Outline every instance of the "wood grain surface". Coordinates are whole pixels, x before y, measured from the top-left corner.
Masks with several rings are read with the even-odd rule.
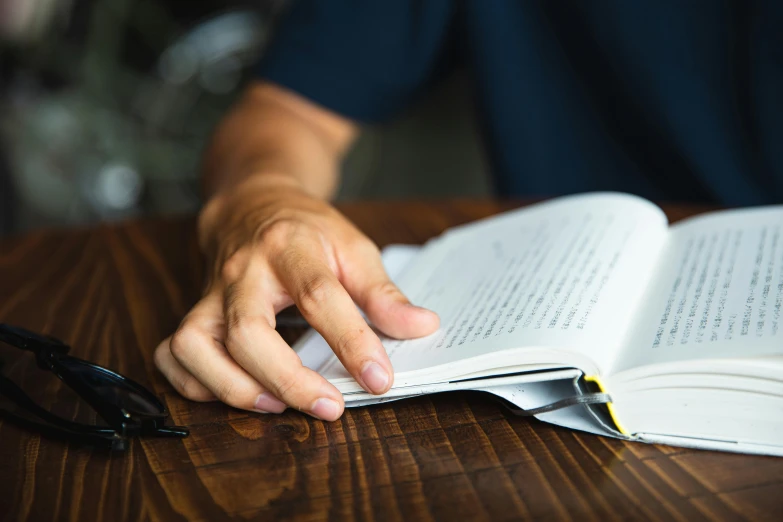
[[[324,423],[291,411],[279,416],[250,414],[215,403],[197,404],[181,399],[155,370],[151,353],[161,338],[169,334],[200,293],[203,270],[195,241],[193,218],[145,220],[88,230],[39,232],[0,242],[0,320],[63,338],[73,346],[73,353],[115,369],[151,387],[163,397],[176,423],[190,426],[192,435],[184,440],[135,440],[126,453],[112,453],[40,437],[0,420],[0,520],[58,520],[115,522],[122,520],[480,520],[555,519],[604,520],[783,520],[783,459],[717,453],[624,442],[571,431],[513,415],[488,396],[466,393],[445,394],[349,411],[337,422]],[[510,206],[484,202],[459,201],[443,203],[368,203],[345,205],[341,209],[378,243],[423,241],[450,226],[487,215]],[[693,207],[667,207],[672,220],[697,212]],[[31,367],[26,379],[36,383],[40,372]],[[300,332],[292,330],[283,333],[292,342]]]

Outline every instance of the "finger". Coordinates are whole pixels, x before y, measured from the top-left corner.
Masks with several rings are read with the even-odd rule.
[[[316,372],[303,366],[301,360],[274,329],[274,309],[269,303],[275,300],[274,291],[258,282],[264,280],[257,274],[269,268],[255,270],[252,266],[243,278],[226,288],[225,303],[225,314],[227,325],[226,348],[235,361],[276,397],[288,405],[324,420],[336,420],[342,413],[344,405],[341,393]]]
[[[439,326],[439,319],[436,313],[412,304],[389,278],[383,266],[378,249],[370,241],[360,243],[344,252],[341,260],[343,285],[359,306],[364,310],[371,322],[383,332],[391,337],[402,339],[420,337],[433,333]]]
[[[162,341],[156,349],[154,355],[154,361],[157,367],[172,386],[184,397],[191,400],[200,402],[213,401],[218,399],[192,375],[183,368],[176,360],[173,356],[170,348],[171,336]]]
[[[367,324],[354,303],[328,264],[321,242],[317,238],[298,236],[293,238],[289,247],[271,260],[281,282],[309,324],[323,336],[347,370],[366,391],[376,394],[385,393],[392,386],[393,374],[391,363],[378,337]]]
[[[222,299],[219,292],[214,292],[200,301],[187,316],[173,336],[171,343],[171,350],[174,360],[181,365],[182,369],[194,377],[199,384],[224,403],[237,408],[268,413],[281,413],[287,406],[271,394],[254,378],[243,369],[228,353],[222,342]]]

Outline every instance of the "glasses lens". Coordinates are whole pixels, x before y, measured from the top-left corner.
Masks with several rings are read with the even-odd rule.
[[[0,342],[0,361],[2,365],[0,372],[24,392],[39,407],[64,419],[81,424],[106,427],[106,422],[97,414],[93,408],[68,386],[63,383],[54,373],[39,368],[36,363],[35,357],[32,353],[14,348]],[[0,408],[7,410],[32,420],[37,420],[37,417],[31,416],[27,410],[19,406],[0,394]]]
[[[163,404],[150,392],[144,392],[138,389],[122,377],[108,370],[94,366],[86,362],[70,358],[65,358],[61,360],[70,370],[79,375],[84,382],[96,391],[104,400],[130,412],[142,415],[157,415],[163,412]]]

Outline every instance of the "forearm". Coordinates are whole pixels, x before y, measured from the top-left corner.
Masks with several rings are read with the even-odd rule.
[[[203,186],[205,197],[210,199],[218,193],[227,192],[241,185],[278,181],[297,185],[314,197],[325,199],[332,197],[338,186],[340,162],[356,135],[356,126],[349,121],[325,110],[292,93],[270,84],[259,83],[250,88],[217,128],[203,160]]]

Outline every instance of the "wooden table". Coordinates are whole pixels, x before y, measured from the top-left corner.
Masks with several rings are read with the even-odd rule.
[[[247,414],[216,403],[198,404],[181,399],[155,370],[151,353],[161,338],[172,332],[201,289],[202,268],[193,231],[194,219],[152,219],[90,230],[38,232],[0,243],[0,320],[61,337],[72,345],[75,354],[113,368],[155,389],[164,399],[176,423],[189,426],[193,433],[185,440],[136,440],[126,453],[111,453],[45,439],[0,421],[0,520],[21,520],[241,520],[303,519],[312,520],[407,520],[598,519],[714,520],[718,519],[783,520],[783,459],[715,453],[625,442],[564,430],[532,419],[516,417],[485,395],[463,393],[447,394],[346,411],[342,419],[329,425],[292,411],[279,416]],[[343,211],[379,243],[423,241],[450,226],[497,212],[504,206],[486,202],[344,204]],[[667,208],[673,220],[695,212],[694,208]],[[299,332],[287,331],[284,335],[292,342]]]

